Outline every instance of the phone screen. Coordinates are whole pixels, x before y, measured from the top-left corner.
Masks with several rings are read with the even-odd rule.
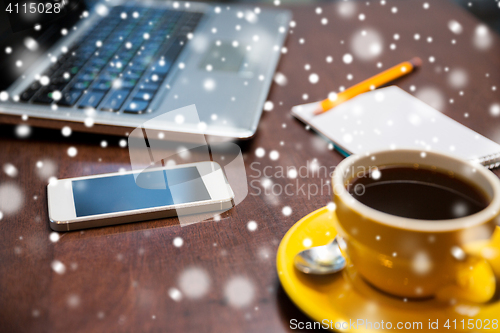
[[[137,185],[135,177],[131,174],[76,180],[72,182],[73,195],[77,217],[157,207],[207,200],[212,199],[196,167],[183,168],[144,172],[140,175],[147,175],[141,179],[141,186]]]

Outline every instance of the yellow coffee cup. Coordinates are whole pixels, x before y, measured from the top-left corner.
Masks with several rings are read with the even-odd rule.
[[[333,194],[338,220],[337,228],[340,238],[341,249],[359,274],[370,284],[381,291],[395,296],[407,298],[419,298],[436,297],[444,299],[458,298],[474,302],[487,302],[495,295],[496,279],[492,263],[476,252],[469,250],[471,244],[490,240],[497,225],[500,211],[500,180],[490,171],[483,166],[444,154],[417,150],[389,150],[348,157],[337,166],[332,178]],[[406,166],[441,171],[463,180],[476,187],[487,196],[489,203],[486,208],[474,214],[449,220],[421,220],[391,215],[368,206],[355,199],[346,188],[352,179],[373,169],[380,169],[393,166]]]

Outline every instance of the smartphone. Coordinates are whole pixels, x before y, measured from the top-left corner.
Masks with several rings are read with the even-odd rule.
[[[135,171],[105,174],[67,179],[62,179],[52,182],[47,186],[49,219],[51,229],[57,231],[67,231],[177,216],[229,210],[234,204],[234,194],[221,168],[217,163],[209,161],[172,166],[147,169],[139,173]]]

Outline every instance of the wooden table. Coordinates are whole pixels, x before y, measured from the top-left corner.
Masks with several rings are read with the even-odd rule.
[[[330,202],[328,175],[309,175],[292,179],[277,175],[270,177],[273,184],[292,185],[293,195],[266,196],[257,194],[255,182],[246,200],[220,219],[181,228],[174,218],[62,234],[57,242],[51,242],[46,203],[46,182],[49,175],[63,178],[111,172],[130,167],[127,149],[119,146],[119,137],[77,133],[64,138],[59,131],[33,128],[30,138],[18,139],[14,134],[14,126],[0,126],[0,163],[12,163],[19,171],[15,178],[1,172],[0,185],[18,189],[23,197],[21,209],[16,214],[5,214],[0,223],[0,332],[290,332],[289,319],[307,320],[291,302],[281,288],[275,268],[275,254],[282,236],[300,218]],[[303,95],[308,95],[308,101],[318,100],[341,86],[348,86],[380,71],[378,61],[385,68],[419,55],[425,63],[420,71],[397,81],[398,85],[408,91],[415,85],[415,95],[427,90],[422,98],[440,99],[444,113],[493,140],[500,142],[500,118],[490,115],[490,105],[500,102],[500,38],[492,33],[492,45],[485,50],[476,49],[472,40],[479,22],[460,8],[445,1],[429,1],[431,8],[425,9],[422,1],[407,1],[389,1],[383,6],[380,1],[355,2],[351,18],[347,7],[339,14],[339,4],[324,4],[320,15],[315,12],[316,6],[292,7],[296,24],[290,33],[278,71],[287,77],[287,85],[273,85],[268,99],[274,103],[274,110],[264,113],[256,138],[242,144],[249,181],[261,180],[257,170],[277,171],[279,166],[300,168],[312,163],[328,167],[336,165],[342,158],[338,153],[329,150],[327,143],[290,116],[290,107],[304,102]],[[374,59],[362,61],[351,48],[351,36],[366,28],[375,31],[383,37],[383,51]],[[455,69],[463,69],[468,76],[463,87],[454,87],[447,81]],[[447,27],[450,20],[460,22],[463,31],[456,35]],[[58,274],[50,266],[56,259],[65,265],[65,274]],[[316,184],[323,192],[308,198],[307,187]],[[355,56],[352,64],[345,64],[342,59],[347,52]],[[319,73],[319,84],[313,84],[308,80],[311,73]],[[73,145],[79,153],[74,157],[68,157],[67,150]],[[258,230],[250,231],[247,227],[248,221],[256,221]],[[256,148],[265,148],[266,155],[260,158],[255,155]],[[279,159],[271,160],[268,153],[273,150],[279,151]],[[181,247],[174,246],[173,241],[177,237],[184,239]],[[285,206],[291,207],[291,215],[285,216],[282,211]],[[100,146],[102,139],[108,142],[107,149]],[[327,55],[333,57],[333,63],[326,62]],[[188,289],[182,283],[193,281]],[[326,25],[321,24],[322,17],[329,21]],[[42,168],[37,167],[38,160],[43,162]],[[304,184],[305,192],[298,190]]]

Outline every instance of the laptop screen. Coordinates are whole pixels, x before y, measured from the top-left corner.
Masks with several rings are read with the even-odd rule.
[[[96,0],[46,0],[40,1],[36,0],[12,1],[6,0],[1,4],[6,8],[1,8],[0,13],[0,74],[0,91],[5,90],[37,60],[56,42],[73,28],[85,10],[89,10],[95,4]]]

